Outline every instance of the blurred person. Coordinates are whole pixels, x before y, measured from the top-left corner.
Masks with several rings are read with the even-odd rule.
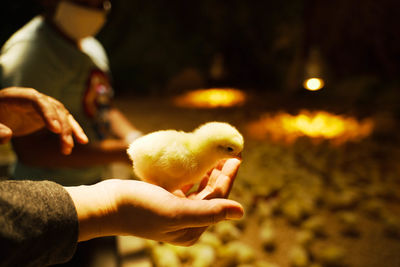
[[[103,47],[93,36],[99,31],[106,21],[106,17],[111,5],[109,1],[99,0],[36,0],[43,8],[43,14],[35,17],[10,37],[1,49],[0,62],[1,84],[5,87],[16,86],[33,88],[60,101],[71,113],[84,130],[91,142],[86,145],[76,145],[73,151],[67,157],[57,149],[58,136],[46,129],[12,139],[12,146],[17,158],[11,173],[12,179],[50,180],[65,186],[69,186],[98,183],[102,177],[108,177],[108,165],[117,161],[132,164],[126,152],[127,145],[141,134],[118,109],[112,106],[113,89],[111,83],[108,59]],[[107,251],[110,261],[116,262],[116,243],[114,238],[106,238],[80,243],[74,257],[68,264],[72,266],[89,266],[90,262],[94,262],[99,254]]]
[[[239,219],[243,214],[243,209],[239,203],[221,198],[227,198],[240,164],[238,159],[231,159],[221,163],[210,172],[197,192],[186,196],[188,188],[171,193],[158,186],[139,181],[110,179],[90,186],[65,187],[50,181],[0,181],[0,262],[0,266],[43,266],[67,261],[72,257],[78,242],[102,236],[123,235],[131,235],[181,245],[191,245],[196,241],[208,226],[227,219]],[[28,88],[8,88],[0,91],[0,144],[9,141],[13,135],[16,137],[32,133],[45,127],[60,136],[61,149],[64,154],[69,154],[74,145],[72,136],[80,143],[87,143],[87,138],[79,125],[59,101]]]
[[[86,146],[77,145],[71,154],[67,156],[60,153],[55,145],[57,137],[46,129],[29,135],[13,139],[13,149],[18,157],[11,176],[17,179],[21,177],[32,179],[49,179],[64,185],[94,184],[106,175],[107,165],[113,162],[131,163],[126,153],[127,145],[141,134],[118,109],[112,106],[113,89],[111,83],[107,56],[101,44],[93,36],[102,28],[112,3],[102,0],[38,0],[44,8],[44,14],[34,18],[12,36],[3,46],[0,57],[1,79],[2,86],[14,86],[31,87],[62,102],[84,129],[91,142]]]

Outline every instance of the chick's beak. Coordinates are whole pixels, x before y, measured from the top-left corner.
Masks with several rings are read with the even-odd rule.
[[[237,154],[236,157],[237,158],[241,160],[242,158],[242,152],[241,152]]]

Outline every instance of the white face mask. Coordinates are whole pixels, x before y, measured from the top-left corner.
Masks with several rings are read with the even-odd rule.
[[[107,11],[94,8],[84,7],[69,1],[63,0],[58,4],[53,20],[56,25],[68,36],[74,40],[79,40],[86,37],[95,35],[102,27],[106,21],[106,17]]]

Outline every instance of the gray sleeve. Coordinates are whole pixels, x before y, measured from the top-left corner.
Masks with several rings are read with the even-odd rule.
[[[74,204],[68,193],[62,186],[50,181],[42,181],[38,182],[28,181],[0,181],[0,266],[42,266],[64,262],[70,259],[75,251],[78,237],[78,219]]]

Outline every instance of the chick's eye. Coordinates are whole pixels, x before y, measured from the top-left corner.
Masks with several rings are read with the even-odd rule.
[[[233,152],[234,149],[231,147],[227,147],[227,151],[229,152]]]

